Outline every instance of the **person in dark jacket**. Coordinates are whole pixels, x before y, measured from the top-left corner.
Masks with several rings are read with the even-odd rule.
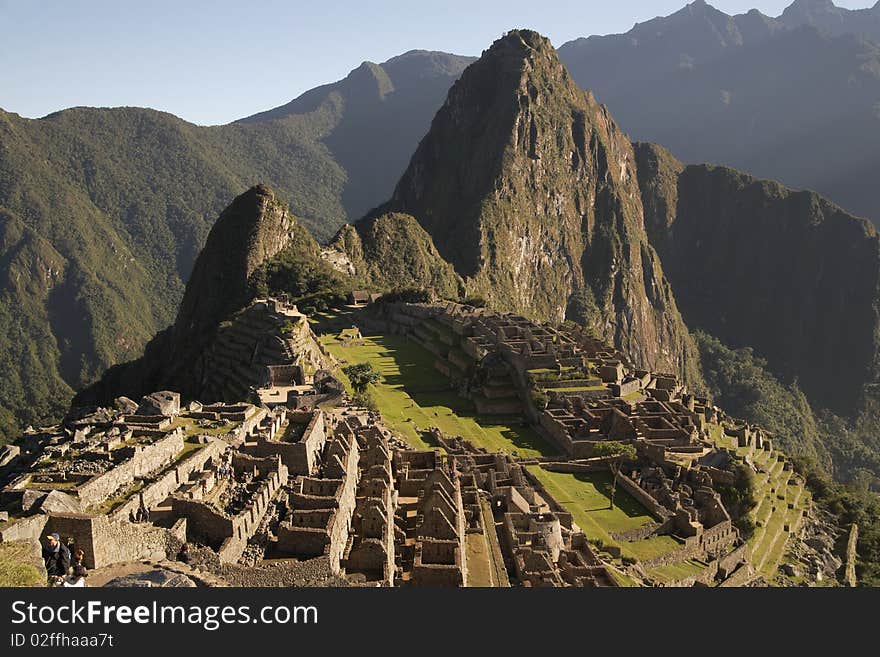
[[[67,576],[71,563],[71,557],[69,549],[62,543],[57,533],[53,533],[46,537],[47,545],[43,550],[42,554],[46,568],[50,584],[57,582],[59,578],[63,578]]]

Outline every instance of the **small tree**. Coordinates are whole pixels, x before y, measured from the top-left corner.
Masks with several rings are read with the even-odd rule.
[[[604,457],[609,458],[609,464],[613,474],[613,478],[610,499],[610,509],[614,509],[614,497],[618,480],[620,469],[624,461],[634,461],[636,458],[636,452],[635,447],[631,444],[623,443],[619,441],[602,441],[593,446],[593,455],[597,457]]]
[[[352,400],[355,406],[364,407],[371,411],[378,413],[380,411],[373,389],[369,387],[362,392],[357,392]]]
[[[359,394],[363,394],[369,385],[377,383],[380,379],[379,373],[375,371],[371,363],[363,363],[347,366],[342,370],[349,379],[355,392]]]

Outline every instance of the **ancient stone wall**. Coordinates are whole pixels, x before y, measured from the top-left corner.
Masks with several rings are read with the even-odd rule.
[[[755,572],[751,565],[747,563],[744,563],[737,568],[730,576],[719,584],[720,587],[737,587],[746,585],[754,576]]]
[[[292,511],[290,520],[280,524],[276,532],[278,549],[283,552],[313,556],[323,554],[327,556],[333,572],[338,573],[341,569],[341,562],[350,534],[352,517],[356,503],[359,455],[357,440],[351,438],[349,447],[342,455],[342,460],[335,465],[342,468],[342,472],[334,472],[333,486],[335,491],[331,509],[314,509],[313,499],[308,501],[308,509],[297,508]],[[332,450],[333,443],[327,445],[327,452],[334,451],[338,455],[341,450]],[[295,505],[297,498],[295,494],[291,499],[291,503]],[[338,437],[334,440],[342,444],[342,439]],[[316,489],[320,485],[315,483]]]
[[[325,414],[321,411],[314,411],[300,439],[296,442],[288,442],[277,440],[269,440],[263,436],[258,436],[257,443],[252,450],[254,454],[260,456],[279,455],[283,463],[293,475],[311,475],[315,473],[320,462],[320,455],[327,441]],[[293,413],[289,413],[289,421],[293,422],[305,413]]]
[[[172,555],[186,538],[186,520],[178,521],[170,530],[145,523],[112,522],[107,516],[91,516],[83,514],[50,514],[44,532],[56,532],[66,541],[69,537],[75,541],[75,547],[84,550],[84,563],[89,568],[99,568],[117,563],[145,559],[160,560]]]
[[[41,514],[21,519],[4,528],[0,532],[0,542],[15,541],[27,541],[31,540],[38,541],[42,538],[48,517],[45,515]]]
[[[140,505],[141,497],[146,508],[157,505],[189,481],[192,473],[202,470],[210,460],[219,458],[228,446],[225,442],[219,439],[211,439],[207,445],[187,458],[177,466],[167,471],[154,482],[145,487],[138,495],[134,496],[108,515],[114,521],[127,519],[132,511],[136,511]]]
[[[183,450],[184,444],[183,434],[178,429],[167,436],[151,444],[139,447],[131,458],[105,473],[94,477],[78,487],[77,494],[84,508],[93,505],[101,503],[122,487],[133,483],[136,478],[145,475],[170,462]]]
[[[670,512],[656,501],[652,496],[643,489],[625,474],[621,472],[618,476],[618,485],[632,496],[648,510],[651,515],[661,522],[666,521],[670,516]]]
[[[288,475],[287,467],[279,463],[277,469],[266,475],[244,509],[233,517],[210,504],[176,495],[172,501],[172,511],[176,517],[186,517],[190,534],[193,538],[205,540],[216,550],[222,562],[234,562],[238,560],[246,547],[248,541],[258,529],[271,501],[287,481]]]
[[[718,559],[718,568],[719,574],[723,577],[729,577],[741,564],[749,561],[750,557],[750,549],[747,543],[743,544],[728,554]]]

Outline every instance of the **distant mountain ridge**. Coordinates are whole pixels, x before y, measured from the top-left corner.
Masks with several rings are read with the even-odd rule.
[[[870,222],[852,216],[813,192],[794,192],[773,181],[760,180],[729,168],[704,165],[685,166],[660,146],[642,143],[635,146],[647,232],[663,263],[689,328],[705,330],[733,347],[753,347],[786,381],[796,380],[815,406],[850,415],[859,407],[865,387],[880,381],[880,235]]]
[[[378,292],[427,287],[441,298],[485,297],[491,307],[550,321],[573,320],[583,324],[646,367],[679,373],[697,391],[712,385],[743,409],[756,409],[773,421],[781,441],[798,452],[834,461],[842,473],[877,464],[868,418],[844,438],[822,433],[809,405],[856,416],[864,389],[879,381],[880,352],[880,238],[873,226],[811,192],[800,192],[723,167],[684,164],[660,146],[630,142],[604,106],[575,85],[548,40],[529,30],[514,30],[495,42],[453,85],[390,198],[353,225],[345,225],[324,250],[291,214],[278,193],[261,185],[238,197],[216,223],[198,259],[174,324],[151,340],[142,359],[109,369],[100,382],[78,395],[81,402],[107,401],[122,393],[132,396],[166,385],[198,398],[206,390],[203,359],[220,327],[264,287],[310,304],[318,296],[341,298],[354,284]],[[697,346],[686,323],[703,330],[699,343],[715,367],[704,380]],[[752,374],[733,391],[718,387],[736,379],[734,363],[748,363]],[[738,357],[713,336],[734,347],[754,347],[756,354]],[[763,356],[783,381],[763,373]]]
[[[880,161],[880,7],[850,11],[821,0],[799,0],[776,19],[754,11],[732,17],[702,2],[695,2],[670,16],[641,23],[625,34],[578,39],[559,46],[560,56],[580,86],[591,89],[610,108],[625,131],[636,140],[662,144],[687,163],[709,162],[730,166],[759,177],[776,179],[793,188],[816,190],[852,213],[880,222],[880,199],[874,190],[874,173]]]
[[[387,201],[452,82],[474,58],[413,50],[382,64],[364,63],[343,80],[315,89],[284,105],[225,126],[198,127],[165,113],[135,108],[72,108],[35,121],[0,111],[0,236],[0,343],[0,427],[39,421],[64,405],[57,401],[96,377],[106,366],[134,358],[154,333],[171,323],[196,257],[215,219],[230,200],[260,181],[268,184],[318,240],[327,241],[339,227]],[[699,1],[668,17],[640,23],[628,34],[577,40],[558,49],[578,84],[592,88],[630,137],[664,144],[683,162],[718,162],[793,186],[817,189],[849,211],[876,218],[880,210],[873,174],[880,166],[880,55],[874,42],[880,4],[865,10],[843,10],[827,2],[800,0],[775,19],[754,11],[731,17]],[[405,234],[417,247],[417,256],[399,266],[453,290],[458,284],[418,223],[383,220],[361,235],[367,253],[389,253],[380,239]],[[593,312],[581,288],[554,312]],[[562,298],[572,282],[562,277],[553,298]],[[582,66],[583,43],[589,43],[589,67]],[[777,372],[792,372],[788,364],[770,363]],[[733,345],[748,343],[729,332],[726,339]],[[483,282],[491,289],[513,289],[512,285]]]
[[[380,65],[365,63],[344,80],[309,92],[279,110],[224,126],[198,127],[166,113],[136,108],[72,108],[33,121],[0,110],[0,235],[27,235],[0,241],[0,410],[0,432],[12,436],[16,425],[36,424],[58,413],[75,389],[93,380],[108,366],[137,357],[150,337],[171,322],[198,253],[214,221],[230,200],[260,181],[270,184],[318,239],[328,240],[344,222],[358,217],[387,197],[451,83],[471,59],[416,50]],[[40,276],[37,263],[61,262],[50,279],[21,284],[22,279]]]

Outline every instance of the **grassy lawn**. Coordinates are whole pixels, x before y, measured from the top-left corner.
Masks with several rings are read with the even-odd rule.
[[[537,477],[555,499],[571,513],[574,520],[589,539],[597,539],[604,544],[620,547],[622,555],[641,560],[655,557],[677,550],[681,545],[670,536],[657,536],[635,542],[615,541],[610,534],[639,528],[655,521],[644,508],[626,492],[619,489],[616,493],[614,510],[608,508],[611,479],[610,473],[597,473],[587,475],[549,472],[536,466],[529,466],[529,471]]]
[[[611,575],[620,587],[639,587],[640,585],[632,578],[622,570],[616,566],[606,564]]]
[[[26,542],[20,541],[0,542],[0,587],[23,587],[44,586],[46,582],[45,571],[41,571],[35,562],[37,558],[34,554],[32,547]]]
[[[705,569],[705,565],[693,560],[688,560],[648,570],[647,573],[651,578],[664,582],[674,581],[684,579],[699,574]]]
[[[630,555],[640,560],[645,560],[660,556],[674,551],[680,548],[681,544],[670,536],[666,535],[655,536],[639,541],[624,544]]]
[[[435,426],[448,435],[459,435],[484,448],[527,457],[556,454],[555,450],[530,428],[526,426],[478,416],[471,402],[460,397],[451,389],[449,380],[434,368],[435,356],[414,342],[402,336],[365,336],[361,345],[342,346],[332,335],[323,335],[321,340],[335,358],[347,364],[369,362],[381,375],[381,381],[373,388],[377,404],[386,424],[401,434],[416,448],[425,449],[430,447],[422,433]]]
[[[343,346],[330,332],[319,337],[331,354],[344,365],[370,362],[382,378],[373,388],[374,397],[385,423],[404,437],[416,448],[425,449],[432,447],[425,440],[425,431],[435,426],[448,435],[459,435],[486,449],[527,457],[555,455],[559,453],[529,427],[503,418],[478,417],[471,402],[461,398],[451,389],[449,380],[434,368],[435,356],[416,343],[402,336],[365,336],[360,344]],[[620,545],[623,555],[644,559],[654,557],[678,549],[679,544],[669,536],[655,537],[632,543],[614,541],[610,534],[639,528],[654,521],[644,508],[626,492],[618,489],[614,509],[608,509],[611,480],[609,472],[584,475],[550,472],[530,466],[531,471],[569,512],[588,537],[609,545]],[[479,550],[469,539],[468,550]],[[477,582],[483,575],[478,571],[474,576]]]
[[[529,467],[529,471],[536,476],[552,495],[570,511],[579,525],[586,530],[581,521],[598,524],[608,534],[636,529],[655,522],[643,506],[634,498],[620,488],[616,491],[614,509],[609,508],[612,477],[610,473],[604,472],[585,474],[576,474],[551,472],[538,467]]]
[[[595,385],[593,386],[580,386],[568,387],[556,388],[550,389],[556,392],[560,393],[569,392],[575,392],[598,391],[605,390],[607,386],[601,385]]]

